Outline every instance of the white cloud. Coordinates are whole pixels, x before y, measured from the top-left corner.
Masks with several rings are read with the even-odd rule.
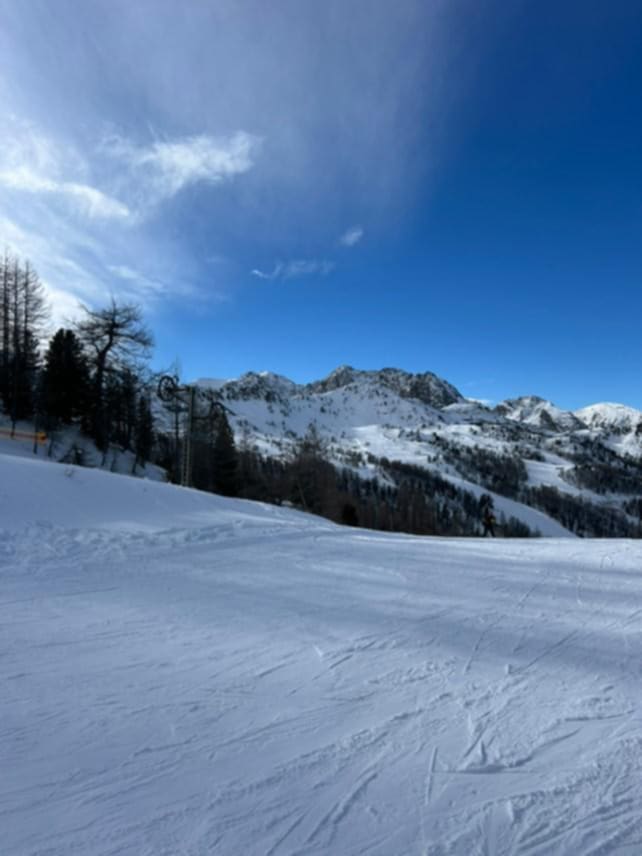
[[[341,237],[339,241],[343,246],[350,247],[354,246],[360,241],[364,234],[364,229],[360,226],[353,226],[346,231]]]
[[[94,303],[101,300],[105,292],[104,283],[85,264],[75,260],[72,256],[80,258],[93,255],[91,242],[78,235],[73,228],[59,219],[48,220],[42,229],[34,229],[29,225],[25,227],[0,214],[0,237],[12,251],[22,258],[30,261],[38,272],[50,297],[55,323],[61,323],[64,312],[59,308],[61,304],[74,305],[78,302]]]
[[[73,182],[63,182],[57,186],[57,191],[76,201],[81,210],[93,218],[118,219],[127,219],[131,217],[131,212],[128,207],[119,201],[90,186]]]
[[[66,326],[83,316],[82,302],[72,294],[67,291],[57,288],[51,284],[45,279],[43,282],[47,299],[51,308],[51,328],[54,329]]]
[[[327,260],[310,260],[301,259],[297,260],[292,260],[286,263],[278,262],[272,271],[268,272],[262,271],[258,269],[252,269],[251,274],[259,278],[270,281],[279,279],[284,280],[299,278],[306,276],[326,276],[334,270],[335,266],[334,262]]]
[[[83,160],[69,147],[64,152],[52,141],[28,123],[20,121],[14,117],[9,117],[0,128],[0,184],[10,190],[33,194],[50,194],[59,196],[71,203],[78,213],[93,219],[128,219],[131,213],[126,205],[84,181],[72,180],[65,173],[72,173],[74,179],[83,178],[88,169]]]
[[[276,279],[281,275],[283,268],[283,264],[279,262],[275,266],[274,270],[270,272],[265,272],[258,269],[252,269],[251,274],[261,279],[266,280],[272,280]]]
[[[136,292],[139,297],[143,294],[147,296],[160,296],[167,292],[166,286],[158,280],[152,279],[125,265],[109,265],[107,269],[112,274],[127,283]]]
[[[283,275],[285,279],[302,277],[300,276],[315,275],[326,276],[333,270],[335,266],[333,262],[325,260],[320,261],[312,260],[296,260],[288,262],[285,267]]]
[[[121,162],[116,170],[112,161],[108,174],[111,185],[120,187],[120,194],[128,201],[123,201],[96,187],[89,179],[89,161],[69,145],[63,147],[44,134],[31,123],[10,115],[0,123],[0,184],[9,190],[36,195],[57,196],[70,203],[76,212],[92,219],[119,220],[132,225],[137,224],[150,206],[175,196],[182,188],[202,182],[218,183],[252,169],[261,139],[244,131],[238,131],[230,136],[218,138],[202,134],[171,141],[157,141],[149,146],[137,146],[127,139],[116,136],[109,138],[92,153],[93,165],[104,170],[106,154]]]
[[[148,147],[136,147],[128,141],[117,137],[107,141],[104,150],[127,161],[133,170],[135,180],[153,190],[160,199],[173,197],[183,188],[200,182],[217,183],[250,170],[254,165],[254,160],[261,142],[259,138],[242,130],[226,138],[217,138],[206,135],[199,135],[172,142],[163,141],[154,143]]]
[[[56,324],[80,302],[98,306],[110,292],[151,305],[160,298],[181,296],[185,299],[223,299],[220,288],[200,288],[196,265],[172,248],[156,249],[153,260],[140,249],[147,248],[144,215],[190,183],[221,181],[250,169],[260,141],[243,131],[221,140],[201,135],[139,148],[120,138],[82,154],[73,143],[52,138],[32,123],[9,113],[0,117],[0,248],[5,245],[34,264],[50,297]],[[140,258],[147,258],[150,264],[138,269]],[[126,231],[112,228],[111,223],[128,227]],[[100,176],[102,189],[95,186],[95,176]]]
[[[49,218],[37,229],[30,223],[22,225],[0,214],[0,248],[5,244],[18,256],[31,262],[40,275],[52,313],[50,332],[81,314],[81,305],[100,306],[111,293],[118,298],[132,299],[147,306],[170,291],[160,280],[142,274],[127,265],[110,265],[107,258],[116,251],[110,248],[105,252],[99,243],[95,243],[62,217]],[[172,289],[176,293],[187,293],[179,281]]]
[[[36,174],[28,167],[24,165],[13,169],[4,170],[0,171],[0,183],[9,188],[14,189],[22,190],[35,193],[42,192],[50,192],[56,189],[56,183],[50,180]]]
[[[12,170],[0,170],[0,184],[10,189],[36,194],[41,193],[48,193],[61,195],[73,203],[79,212],[92,218],[117,219],[128,219],[131,214],[127,206],[89,185],[65,181],[59,182],[33,172],[28,166],[22,166]]]
[[[3,117],[0,127],[0,137],[2,141],[1,160],[3,169],[18,170],[25,165],[40,174],[57,175],[63,160],[71,160],[71,154],[68,148],[63,152],[50,138],[45,135],[32,123],[21,119],[12,113]]]

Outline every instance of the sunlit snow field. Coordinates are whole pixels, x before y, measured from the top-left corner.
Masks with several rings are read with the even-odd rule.
[[[640,854],[642,847],[642,543],[631,541],[438,539],[391,535],[341,527],[292,511],[226,499],[142,480],[0,454],[0,850],[10,856],[258,854],[273,856],[301,854],[435,854]]]

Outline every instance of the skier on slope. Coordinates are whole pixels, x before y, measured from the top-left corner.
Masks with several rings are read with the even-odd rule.
[[[495,537],[495,528],[496,520],[491,506],[487,505],[485,508],[482,520],[483,526],[483,538],[490,534],[491,537]]]

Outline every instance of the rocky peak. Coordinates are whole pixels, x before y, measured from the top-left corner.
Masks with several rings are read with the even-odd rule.
[[[350,366],[343,365],[334,370],[324,379],[307,385],[306,391],[318,394],[357,384],[365,386],[378,386],[387,388],[401,397],[416,399],[435,408],[440,408],[465,400],[456,388],[431,372],[415,374],[392,368],[385,368],[378,370],[356,370]]]
[[[243,400],[256,399],[268,401],[284,401],[297,392],[298,388],[294,382],[283,376],[269,372],[247,372],[238,379],[227,383],[222,387],[221,391],[226,398],[232,400]]]

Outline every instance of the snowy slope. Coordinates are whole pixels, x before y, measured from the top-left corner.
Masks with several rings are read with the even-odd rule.
[[[511,420],[528,425],[548,429],[566,431],[581,429],[585,427],[580,415],[581,411],[577,415],[571,412],[562,410],[550,402],[536,396],[525,396],[517,399],[508,400],[499,405],[497,410]]]
[[[619,455],[630,456],[639,458],[642,454],[642,412],[622,404],[606,403],[600,403],[575,412],[592,430],[593,435],[603,438],[605,444]]]
[[[347,529],[288,510],[225,499],[153,482],[0,455],[0,683],[0,795],[3,852],[15,856],[139,856],[367,854],[374,856],[504,854],[638,854],[642,838],[642,665],[642,543],[633,541],[428,539]]]
[[[99,451],[91,439],[81,433],[78,426],[65,426],[45,434],[46,440],[43,444],[34,441],[36,432],[33,422],[17,422],[13,432],[10,419],[0,411],[0,454],[62,462],[74,460],[76,456],[81,456],[84,466],[106,469],[113,473],[131,474],[135,468],[136,474],[145,478],[161,481],[167,480],[165,471],[149,462],[144,466],[135,463],[134,452],[112,445],[105,454]]]
[[[599,403],[576,411],[575,415],[592,428],[605,429],[620,433],[626,433],[635,430],[642,422],[642,412],[622,404],[610,403]]]

